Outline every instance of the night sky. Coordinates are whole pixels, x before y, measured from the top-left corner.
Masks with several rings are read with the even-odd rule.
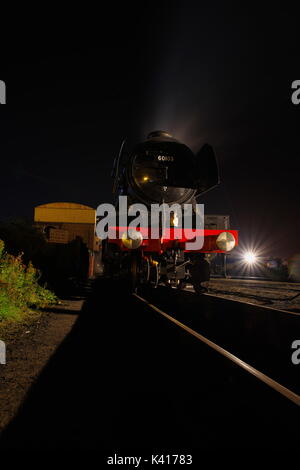
[[[110,174],[113,160],[124,137],[133,142],[143,139],[151,130],[165,129],[196,151],[205,141],[214,146],[221,169],[221,185],[201,199],[207,213],[230,214],[232,227],[239,229],[242,244],[248,247],[259,247],[268,255],[288,256],[299,252],[299,205],[300,105],[296,106],[291,103],[291,83],[300,77],[300,15],[289,2],[267,4],[266,8],[235,6],[229,2],[160,2],[127,2],[93,9],[84,4],[65,11],[53,4],[31,11],[27,8],[2,16],[0,78],[7,84],[7,105],[0,107],[0,149],[1,163],[0,220],[18,216],[32,217],[34,205],[57,201],[69,201],[95,206],[112,200]]]

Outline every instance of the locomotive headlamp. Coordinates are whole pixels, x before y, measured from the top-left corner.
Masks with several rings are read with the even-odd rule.
[[[234,248],[236,241],[235,243],[235,238],[232,233],[228,232],[221,232],[218,236],[216,240],[216,244],[219,249],[226,252],[230,251]]]
[[[143,237],[141,233],[133,229],[129,229],[129,231],[122,234],[122,242],[124,246],[128,249],[136,249],[140,247],[143,241]]]

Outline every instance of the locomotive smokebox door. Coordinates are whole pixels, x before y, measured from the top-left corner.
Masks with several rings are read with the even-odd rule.
[[[164,177],[163,185],[167,186],[181,188],[188,188],[196,190],[199,195],[213,188],[219,184],[219,170],[215,154],[213,148],[206,143],[195,156],[185,145],[175,144],[174,152],[174,156],[171,161],[164,161],[163,164],[167,170],[163,173]]]
[[[197,189],[196,185],[197,181],[195,179],[195,172],[197,172],[197,162],[195,156],[191,150],[186,146],[177,142],[171,142],[166,145],[165,153],[157,157],[162,170],[161,174],[162,176],[161,184],[164,186],[170,187],[192,189]]]

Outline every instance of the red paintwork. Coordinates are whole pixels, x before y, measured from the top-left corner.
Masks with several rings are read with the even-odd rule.
[[[185,249],[185,243],[188,241],[192,242],[193,241],[186,238],[183,233],[179,233],[181,229],[170,228],[165,230],[163,237],[159,239],[147,239],[148,229],[142,228],[137,228],[143,235],[144,239],[140,248],[143,248],[143,252],[156,252],[160,254],[167,249],[174,248],[179,248],[185,251],[192,251]],[[220,233],[225,232],[232,233],[235,238],[236,246],[238,245],[238,230],[196,230],[186,229],[190,232],[194,233],[196,236],[204,233],[204,243],[201,250],[192,250],[196,252],[215,253],[224,253],[224,251],[217,248],[216,243],[216,239]],[[128,227],[109,227],[109,238],[108,236],[109,243],[117,244],[121,251],[129,251],[123,244],[121,237],[124,232],[127,232]],[[181,238],[178,238],[181,234]]]

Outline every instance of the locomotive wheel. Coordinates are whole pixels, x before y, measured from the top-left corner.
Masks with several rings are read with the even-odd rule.
[[[194,283],[193,286],[194,290],[197,295],[201,295],[207,292],[208,292],[208,288],[199,284]]]
[[[137,253],[132,252],[130,259],[129,270],[129,286],[130,292],[136,292],[138,280],[138,264]]]
[[[158,264],[155,264],[150,267],[150,276],[149,280],[152,287],[156,288],[158,285],[159,277],[159,273]]]
[[[176,286],[178,290],[183,290],[186,286],[187,284],[185,280],[183,279],[179,279],[181,280],[178,280],[177,286]]]
[[[210,266],[208,262],[204,259],[196,259],[190,269],[191,278],[191,282],[197,295],[200,295],[208,291],[207,287],[203,286],[202,283],[209,281],[210,277]]]
[[[140,270],[139,277],[140,283],[144,285],[148,283],[150,278],[150,266],[149,259],[147,258],[142,258],[140,262],[140,267],[139,265]]]

